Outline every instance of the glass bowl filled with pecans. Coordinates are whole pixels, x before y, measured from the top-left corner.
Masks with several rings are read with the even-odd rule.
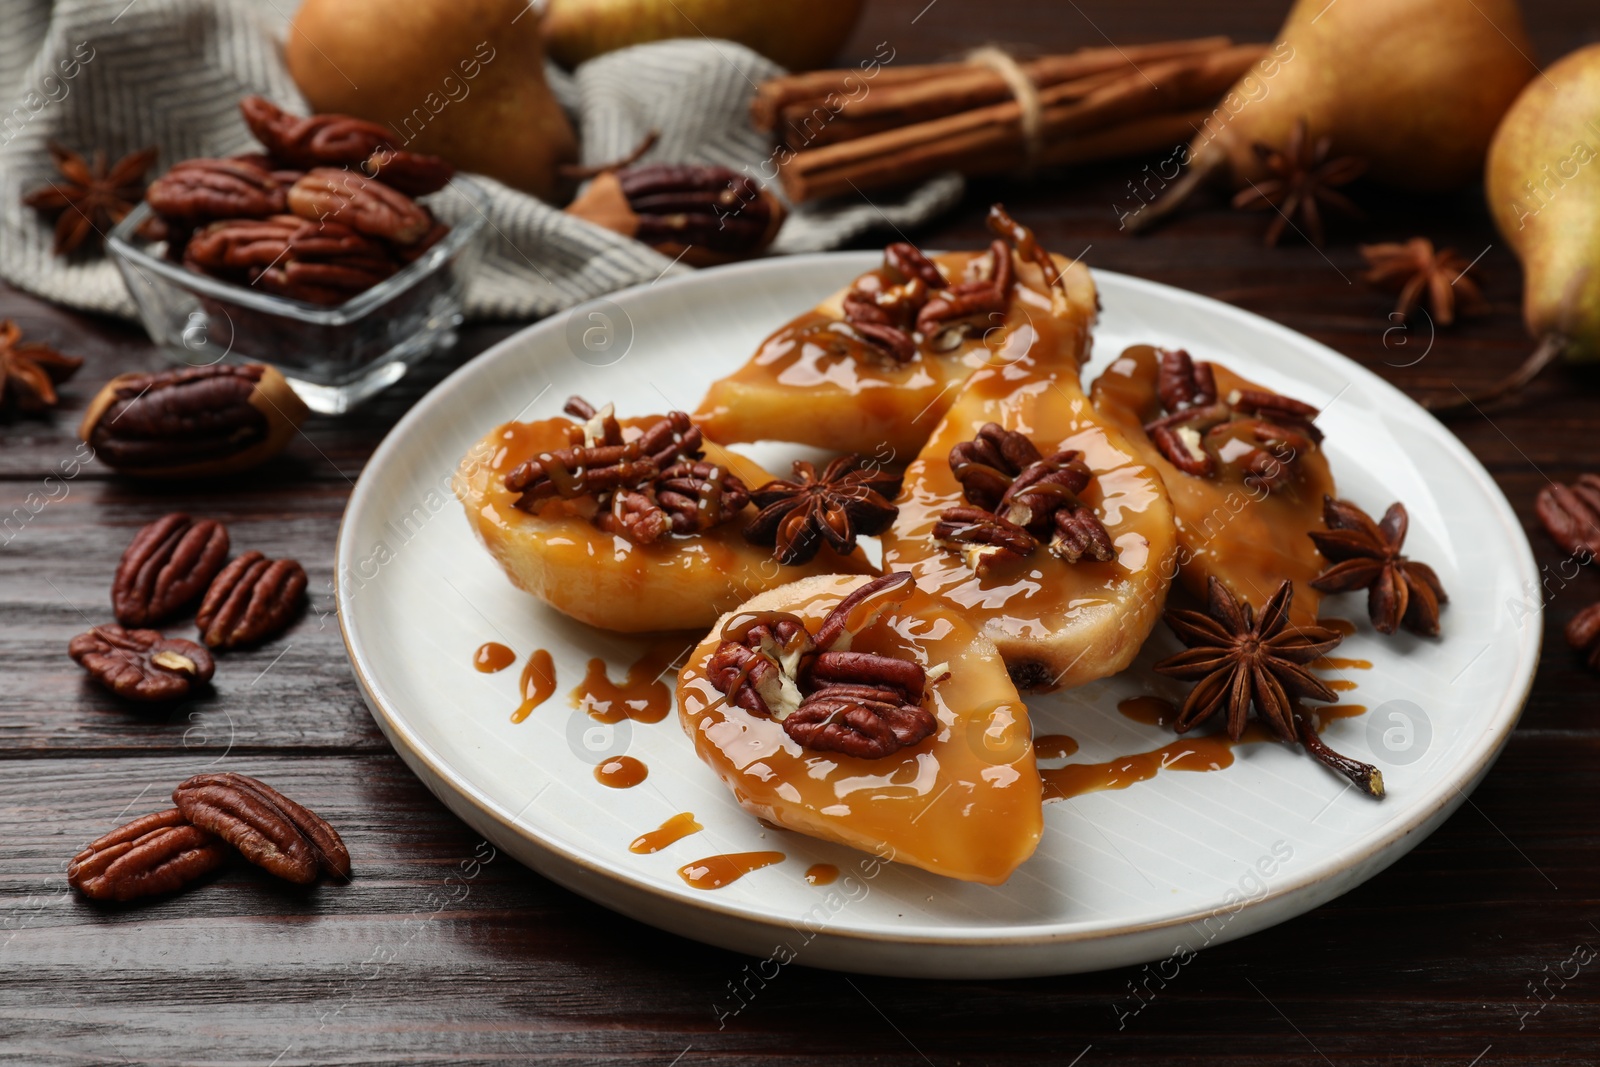
[[[477,259],[487,200],[483,190],[439,159],[394,149],[385,128],[343,115],[292,116],[259,97],[250,97],[240,107],[262,151],[179,162],[151,184],[144,202],[109,234],[108,245],[150,335],[177,362],[194,366],[222,362],[260,362],[276,366],[312,411],[342,413],[401,378],[409,366],[455,341],[466,275]]]

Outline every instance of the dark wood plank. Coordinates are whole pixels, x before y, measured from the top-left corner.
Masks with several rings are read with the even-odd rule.
[[[1598,467],[1594,375],[1563,367],[1531,389],[1525,403],[1451,424],[1506,491],[1548,573],[1546,639],[1537,687],[1503,757],[1467,807],[1394,867],[1342,898],[1273,930],[1208,950],[1165,979],[1142,968],[1034,981],[937,983],[840,976],[793,965],[762,978],[758,962],[682,940],[608,913],[497,855],[439,805],[388,750],[350,680],[328,593],[336,528],[352,480],[393,422],[444,375],[518,324],[472,325],[454,353],[431,360],[373,403],[343,419],[312,419],[284,456],[245,481],[187,486],[138,486],[92,463],[61,480],[77,451],[75,421],[97,386],[115,373],[160,365],[137,327],[67,312],[0,286],[0,315],[88,360],[54,418],[0,423],[0,883],[0,1060],[28,1064],[185,1062],[307,1064],[382,1062],[876,1063],[1399,1064],[1594,1063],[1600,1056],[1600,984],[1573,951],[1600,944],[1594,811],[1600,808],[1594,678],[1565,646],[1558,628],[1600,592],[1600,575],[1572,574],[1532,520],[1533,498],[1548,479]],[[1001,198],[1052,246],[1092,263],[1209,294],[1306,332],[1417,395],[1483,385],[1523,356],[1518,271],[1473,189],[1448,198],[1406,198],[1358,189],[1370,218],[1335,229],[1327,251],[1259,246],[1264,220],[1201,203],[1155,235],[1130,239],[1117,225],[1144,164],[1125,161],[1062,177],[976,183],[958,211],[910,237],[935,248],[979,242],[985,205]],[[226,519],[238,543],[303,560],[311,577],[313,609],[276,643],[224,659],[214,696],[157,713],[130,711],[92,689],[62,653],[70,635],[108,616],[107,582],[131,530],[173,507]],[[214,765],[257,774],[323,813],[347,836],[358,868],[355,882],[297,893],[237,865],[198,891],[140,908],[100,910],[65,891],[64,861],[125,814],[156,808],[180,778]],[[1244,40],[1271,37],[1287,0],[1198,5],[1159,0],[875,1],[845,55],[891,41],[900,63],[951,57],[987,39],[1036,51],[1224,31]],[[1360,283],[1358,243],[1421,233],[1480,260],[1492,313],[1436,334],[1391,331],[1390,300]],[[1527,0],[1530,26],[1541,55],[1555,56],[1593,37],[1593,10],[1576,0]]]

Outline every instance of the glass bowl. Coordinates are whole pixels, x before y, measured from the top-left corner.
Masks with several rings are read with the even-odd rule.
[[[277,368],[311,409],[324,414],[340,414],[402,378],[409,366],[454,343],[461,316],[464,280],[480,256],[487,198],[481,186],[457,176],[441,191],[419,199],[440,215],[460,219],[436,245],[397,273],[337,307],[317,306],[196,273],[165,257],[166,242],[146,240],[136,232],[152,212],[142,203],[108,234],[108,246],[150,336],[176,362],[193,366],[225,361],[267,363]]]

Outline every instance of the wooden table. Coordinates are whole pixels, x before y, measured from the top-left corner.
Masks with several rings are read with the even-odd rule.
[[[749,962],[611,914],[496,856],[413,779],[376,729],[353,683],[333,615],[330,582],[336,529],[354,477],[397,417],[458,363],[518,328],[498,323],[467,328],[461,344],[350,417],[312,420],[284,457],[255,474],[208,486],[150,487],[117,478],[96,463],[47,490],[53,501],[0,535],[0,893],[0,1061],[22,1063],[489,1063],[547,1057],[569,1063],[921,1063],[1388,1064],[1594,1063],[1600,1056],[1600,975],[1565,962],[1600,942],[1600,868],[1592,823],[1600,806],[1595,679],[1562,642],[1561,625],[1600,591],[1595,574],[1549,582],[1545,654],[1533,696],[1497,768],[1456,816],[1392,868],[1330,905],[1264,933],[1207,951],[1131,1015],[1139,970],[1013,982],[911,982],[787,968],[722,1027],[713,1011]],[[1483,385],[1524,355],[1515,261],[1488,223],[1479,192],[1407,200],[1364,189],[1369,221],[1336,229],[1327,249],[1261,247],[1264,218],[1207,208],[1144,240],[1118,233],[1113,212],[1139,168],[1128,162],[1071,177],[977,185],[959,210],[915,236],[931,246],[965,247],[981,240],[983,207],[1000,197],[1051,246],[1102,266],[1198,291],[1270,317],[1325,342],[1413,393]],[[92,687],[64,653],[69,637],[108,617],[107,586],[121,550],[136,527],[174,508],[227,521],[238,543],[303,560],[311,579],[312,609],[284,639],[228,660],[213,697],[168,710],[133,711]],[[353,884],[292,892],[240,863],[204,889],[135,909],[99,910],[68,893],[63,866],[80,845],[132,815],[159,807],[176,781],[212,766],[260,775],[323,814],[345,834],[359,871]],[[888,39],[903,62],[947,56],[987,38],[1044,49],[1219,32],[1267,40],[1287,5],[1280,0],[1238,2],[879,0],[845,52],[864,55]],[[1532,518],[1538,488],[1600,465],[1593,376],[1562,368],[1530,390],[1523,405],[1452,424],[1516,506],[1543,565],[1560,558]],[[0,424],[0,516],[13,516],[75,452],[74,424],[89,395],[112,373],[160,365],[139,329],[67,312],[0,288],[0,315],[88,360],[55,418]],[[1420,234],[1477,257],[1494,313],[1444,333],[1389,333],[1391,300],[1360,283],[1356,242]],[[1578,0],[1527,0],[1541,55],[1556,56],[1594,36],[1592,7]]]

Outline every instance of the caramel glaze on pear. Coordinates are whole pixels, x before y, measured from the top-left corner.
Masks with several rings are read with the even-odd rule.
[[[1497,121],[1536,71],[1518,0],[1297,0],[1271,52],[1233,87],[1188,148],[1189,171],[1154,203],[1126,217],[1133,229],[1144,229],[1172,211],[1204,181],[1216,177],[1237,190],[1266,176],[1254,143],[1283,148],[1296,122],[1304,117],[1312,138],[1331,137],[1333,155],[1365,158],[1371,179],[1399,188],[1434,191],[1456,188],[1476,178]]]

